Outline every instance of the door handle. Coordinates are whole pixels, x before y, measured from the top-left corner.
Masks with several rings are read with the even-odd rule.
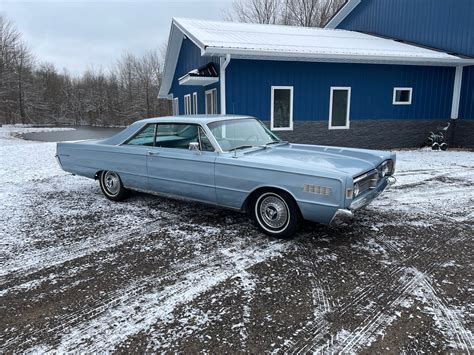
[[[159,155],[159,152],[148,151],[148,155],[152,156],[156,156]]]

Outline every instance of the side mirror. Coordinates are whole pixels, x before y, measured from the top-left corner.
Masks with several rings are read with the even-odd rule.
[[[190,142],[189,145],[189,150],[192,151],[197,152],[195,153],[200,153],[199,143],[197,142]]]

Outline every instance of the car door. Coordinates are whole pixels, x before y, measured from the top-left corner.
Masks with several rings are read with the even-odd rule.
[[[108,163],[101,168],[106,170],[110,170],[118,172],[125,186],[129,188],[140,190],[147,190],[148,179],[146,162],[148,149],[153,146],[155,128],[155,124],[147,124],[130,138],[119,146],[105,146],[102,150],[96,154],[95,158]]]
[[[148,185],[150,190],[171,195],[194,199],[211,203],[216,203],[214,171],[215,161],[217,154],[200,127],[193,124],[164,124],[157,124],[155,145],[148,150],[147,159]],[[190,143],[195,143],[193,148],[200,147],[196,150],[189,150]]]

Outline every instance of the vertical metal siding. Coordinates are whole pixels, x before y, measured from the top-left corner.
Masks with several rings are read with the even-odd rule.
[[[441,49],[449,52],[463,54],[469,56],[474,56],[474,0],[457,0],[453,1],[443,0],[364,0],[342,21],[338,28],[373,33]]]
[[[294,121],[328,120],[329,112],[330,86],[350,86],[352,89],[350,115],[350,120],[371,119],[450,119],[455,68],[449,67],[411,66],[389,65],[295,62],[254,60],[239,60],[233,59],[226,71],[227,113],[252,115],[264,120],[270,120],[271,86],[294,86]],[[412,105],[392,105],[393,87],[413,87]]]
[[[461,96],[459,116],[461,118],[470,119],[474,119],[474,65],[469,67],[465,67],[463,73],[463,79],[462,83]],[[472,139],[474,140],[474,136]]]
[[[217,110],[220,111],[220,97],[219,82],[206,86],[180,86],[178,80],[181,77],[190,71],[208,63],[213,62],[219,71],[219,58],[215,57],[202,57],[200,50],[190,39],[184,39],[182,43],[170,91],[174,98],[179,98],[179,111],[181,115],[184,114],[184,95],[190,94],[192,99],[192,93],[197,92],[198,100],[198,114],[205,114],[205,91],[213,89],[217,89]]]

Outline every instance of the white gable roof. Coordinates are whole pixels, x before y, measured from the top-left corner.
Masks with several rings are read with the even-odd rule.
[[[174,18],[170,35],[164,73],[163,88],[160,92],[160,96],[164,96],[169,90],[171,83],[167,83],[168,76],[174,74],[177,58],[171,58],[168,54],[173,53],[175,57],[179,52],[180,41],[176,51],[176,44],[172,43],[173,38],[178,38],[176,30],[190,39],[201,49],[201,54],[209,56],[224,56],[229,53],[232,58],[315,61],[337,62],[393,64],[432,65],[445,65],[450,66],[474,64],[474,60],[468,60],[442,52],[424,48],[357,32],[343,30],[274,25],[253,24],[178,18]]]

